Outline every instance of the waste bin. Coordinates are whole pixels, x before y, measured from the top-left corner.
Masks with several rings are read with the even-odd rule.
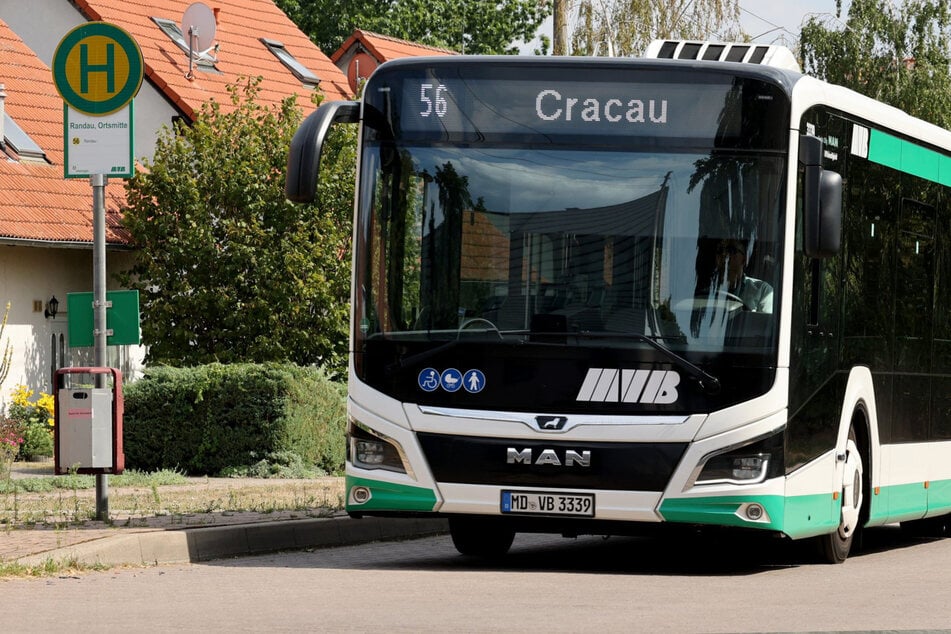
[[[120,474],[124,467],[124,455],[122,449],[122,419],[123,403],[121,385],[121,372],[115,368],[93,367],[79,367],[58,369],[55,375],[54,398],[54,441],[55,473],[62,474],[71,472],[91,474]],[[94,387],[108,382],[107,380],[97,381],[98,375],[110,375],[111,385],[104,387]]]

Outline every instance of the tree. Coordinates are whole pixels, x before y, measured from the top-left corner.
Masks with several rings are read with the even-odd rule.
[[[951,124],[951,78],[949,74],[949,18],[949,2],[945,0],[908,0],[897,4],[889,0],[852,0],[844,27],[839,19],[841,15],[841,0],[837,0],[837,18],[835,22],[813,17],[804,26],[801,33],[800,49],[806,71],[824,80],[842,85],[906,111],[916,116],[946,128]]]
[[[739,0],[656,0],[652,2],[643,0],[580,0],[577,22],[572,38],[573,55],[631,56],[640,54],[653,39],[706,39],[716,32],[715,40],[732,40],[738,38]]]
[[[229,87],[233,107],[227,110],[216,102],[207,103],[191,126],[179,125],[160,134],[153,160],[127,184],[127,205],[123,218],[138,250],[135,265],[119,281],[140,291],[143,342],[149,346],[147,362],[183,366],[218,361],[290,361],[302,365],[318,364],[339,373],[345,366],[349,296],[349,240],[352,208],[354,153],[353,131],[342,131],[327,150],[321,165],[328,171],[319,206],[298,206],[286,200],[283,188],[290,140],[302,117],[293,97],[268,108],[255,102],[260,79]]]
[[[518,52],[514,41],[531,41],[540,25],[551,12],[551,0],[464,0],[460,2],[449,0],[354,0],[342,3],[335,0],[277,0],[278,5],[327,55],[331,54],[358,28],[418,43],[445,48],[468,54],[501,54]]]

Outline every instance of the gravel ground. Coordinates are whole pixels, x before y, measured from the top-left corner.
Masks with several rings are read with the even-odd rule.
[[[207,478],[188,478],[185,484],[150,486],[108,486],[109,517],[111,522],[143,526],[179,522],[185,524],[210,524],[234,521],[236,514],[269,515],[274,514],[318,517],[333,514],[342,508],[344,491],[343,478],[333,477],[303,479]],[[81,489],[54,489],[42,492],[15,491],[10,493],[0,493],[0,525],[60,525],[87,521],[95,518],[96,491],[94,487]],[[15,463],[11,472],[12,479],[53,477],[53,462]]]

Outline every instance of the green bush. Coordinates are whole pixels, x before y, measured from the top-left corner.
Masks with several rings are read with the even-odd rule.
[[[145,377],[125,387],[124,446],[127,467],[141,470],[176,469],[190,475],[216,475],[256,464],[268,456],[296,454],[303,463],[329,473],[341,471],[344,463],[346,415],[345,410],[345,386],[330,380],[321,370],[281,364],[212,364],[189,368],[158,367],[147,370]]]
[[[54,452],[54,443],[50,428],[44,424],[29,424],[24,427],[22,435],[23,439],[23,443],[20,448],[20,456],[26,459],[33,459],[53,456]]]

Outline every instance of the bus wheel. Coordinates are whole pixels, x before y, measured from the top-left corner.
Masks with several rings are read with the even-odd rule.
[[[859,529],[861,509],[864,500],[863,479],[863,466],[862,457],[856,443],[854,430],[850,428],[849,436],[847,441],[840,494],[841,498],[841,509],[839,526],[835,532],[816,538],[822,560],[828,563],[843,563],[848,556],[856,533]]]
[[[951,533],[951,515],[943,515],[941,516],[933,517],[910,521],[901,522],[900,524],[902,531],[913,537],[940,538],[948,537]]]
[[[491,518],[471,517],[450,517],[449,522],[450,532],[453,543],[458,552],[464,555],[484,558],[499,557],[506,554],[514,541],[515,531],[502,523]]]

